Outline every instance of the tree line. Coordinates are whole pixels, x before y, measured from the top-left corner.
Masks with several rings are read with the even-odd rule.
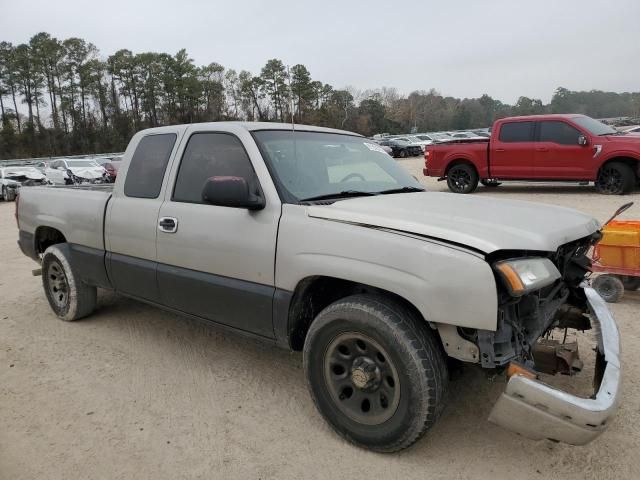
[[[104,59],[95,45],[79,38],[57,39],[44,31],[33,36],[28,43],[14,45],[6,41],[0,42],[0,104],[2,128],[0,132],[0,158],[47,156],[122,151],[133,134],[140,129],[169,124],[227,120],[273,121],[304,123],[352,130],[368,136],[380,132],[405,133],[413,129],[420,132],[487,127],[496,119],[506,116],[545,113],[584,113],[595,117],[640,116],[640,93],[617,93],[597,91],[577,92],[558,87],[549,104],[522,95],[514,105],[506,104],[485,94],[478,98],[456,98],[442,95],[434,89],[402,95],[394,88],[385,87],[373,90],[358,90],[352,87],[340,89],[314,79],[303,63],[288,67],[279,59],[269,59],[258,74],[226,68],[218,63],[197,66],[184,49],[174,54],[148,52],[135,54],[129,49],[121,49]]]

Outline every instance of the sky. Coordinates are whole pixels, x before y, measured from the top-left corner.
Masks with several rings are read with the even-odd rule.
[[[433,88],[443,94],[458,97],[477,97],[485,93],[506,103],[513,103],[522,95],[549,101],[555,89],[560,86],[573,90],[640,91],[640,0],[597,1],[591,0],[483,0],[434,1],[428,0],[363,1],[247,0],[222,1],[188,0],[102,0],[0,0],[0,39],[16,44],[26,42],[37,32],[46,31],[58,38],[79,37],[97,45],[103,58],[124,47],[136,53],[148,51],[174,53],[183,47],[199,66],[216,61],[228,68],[251,70],[256,75],[269,58],[279,58],[289,65],[303,63],[314,78],[339,88],[372,89],[384,86],[395,87],[402,93]]]

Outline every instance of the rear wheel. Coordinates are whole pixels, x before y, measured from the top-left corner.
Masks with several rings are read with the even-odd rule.
[[[467,164],[458,164],[451,166],[447,173],[447,185],[451,192],[465,194],[471,193],[477,189],[479,178],[475,168]]]
[[[599,275],[593,282],[593,287],[604,300],[609,303],[616,303],[621,299],[624,293],[624,286],[621,280],[617,276],[605,274],[603,275]]]
[[[406,158],[407,156],[407,151],[403,149],[401,151],[400,149],[399,156],[402,158]]]
[[[633,169],[627,164],[619,162],[612,162],[605,165],[601,168],[595,183],[596,190],[602,194],[619,195],[630,192],[633,188],[636,180],[634,174]]]
[[[16,197],[16,191],[13,189],[6,189],[4,195],[4,199],[7,201],[14,201]]]
[[[63,320],[68,321],[78,320],[92,313],[97,303],[97,289],[82,282],[72,267],[68,257],[68,244],[59,244],[48,247],[42,257],[42,280],[46,296],[52,309],[57,316]]]
[[[316,406],[325,419],[337,433],[356,445],[382,452],[398,451],[411,445],[429,430],[443,409],[448,380],[448,374],[444,355],[438,342],[423,320],[401,304],[382,297],[366,295],[356,295],[337,301],[322,311],[312,324],[304,344],[304,367],[310,392]]]
[[[6,201],[5,190],[6,190],[4,184],[1,188],[0,193],[0,200],[5,201]]]

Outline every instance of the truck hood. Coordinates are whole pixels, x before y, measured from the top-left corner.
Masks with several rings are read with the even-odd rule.
[[[307,214],[311,217],[350,223],[367,227],[378,227],[425,236],[470,247],[487,254],[499,250],[535,250],[552,252],[563,244],[590,235],[599,229],[600,225],[596,219],[572,209],[521,201],[503,200],[487,197],[459,195],[446,193],[425,192],[361,197],[339,201],[329,205],[314,205],[307,207]]]

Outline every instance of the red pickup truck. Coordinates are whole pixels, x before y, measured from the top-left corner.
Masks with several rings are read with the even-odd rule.
[[[574,114],[561,115],[555,114],[505,118],[495,121],[490,139],[473,139],[436,143],[426,147],[424,175],[447,180],[448,188],[454,193],[470,193],[476,190],[479,182],[488,187],[498,186],[502,181],[514,180],[523,181],[563,181],[594,182],[598,192],[605,194],[622,194],[630,192],[638,185],[640,177],[640,136],[623,133],[587,116]]]

